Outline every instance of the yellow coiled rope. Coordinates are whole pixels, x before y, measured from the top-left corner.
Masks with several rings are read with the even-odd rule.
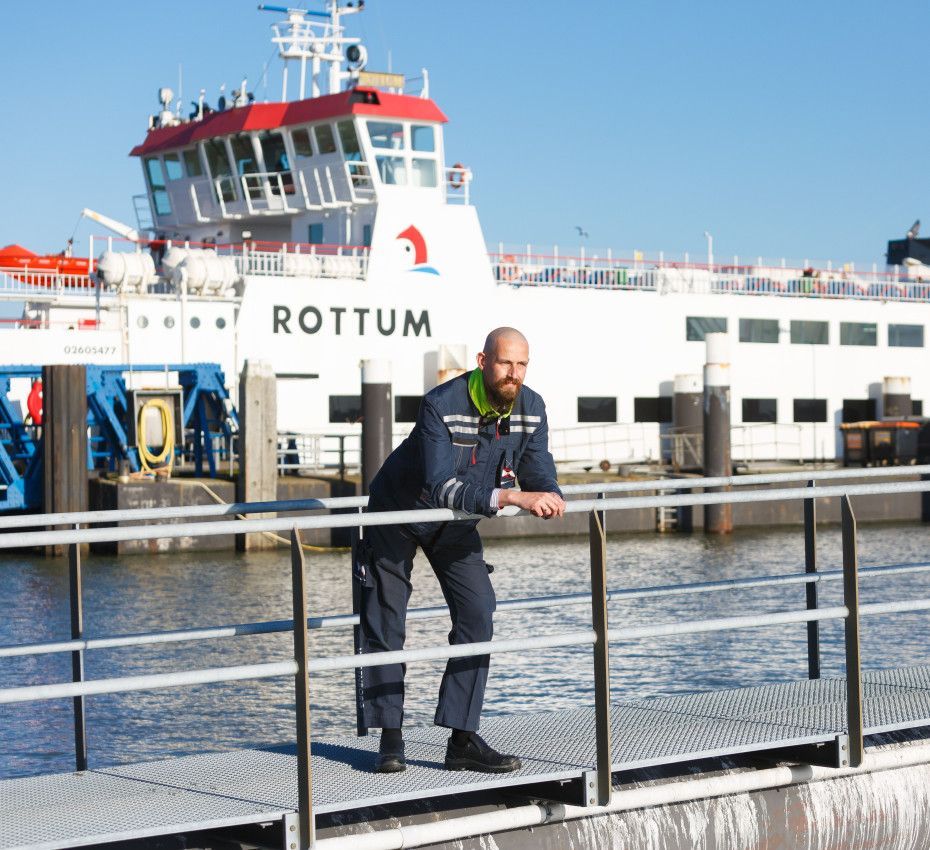
[[[173,412],[171,407],[165,399],[159,398],[152,398],[145,402],[139,410],[137,427],[138,441],[138,448],[141,470],[146,473],[154,473],[158,469],[170,471],[173,464],[175,443],[174,438]],[[164,441],[159,451],[153,452],[149,445],[147,437],[146,414],[149,409],[159,410]]]

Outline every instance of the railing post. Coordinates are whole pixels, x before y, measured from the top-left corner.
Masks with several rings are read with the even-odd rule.
[[[355,677],[355,691],[357,734],[360,738],[368,735],[368,729],[364,717],[364,670],[357,666],[354,671]],[[359,526],[352,542],[352,605],[353,615],[360,616],[361,604],[361,582],[355,578],[355,560],[358,556],[357,549],[364,536],[364,526]],[[361,624],[354,624],[353,629],[353,653],[357,655],[362,654]],[[363,511],[363,507],[358,507],[357,511],[361,515]]]
[[[312,806],[311,728],[309,686],[307,667],[308,631],[304,558],[299,533],[296,527],[291,531],[291,547],[294,655],[298,668],[295,678],[298,799],[298,841],[297,850],[308,850],[314,842],[314,829],[315,825]]]
[[[69,591],[71,634],[72,640],[83,638],[82,584],[80,543],[72,543],[68,548],[69,574]],[[84,695],[78,695],[73,698],[75,755],[76,771],[84,771],[88,769],[86,735]],[[72,660],[72,682],[84,682],[84,667],[83,650],[75,650],[71,652]],[[75,525],[76,530],[81,526]]]
[[[585,798],[590,804],[605,805],[609,803],[612,789],[611,774],[610,695],[606,573],[606,536],[604,526],[601,520],[602,512],[592,510],[589,517],[591,576],[592,622],[596,637],[594,648],[595,724],[597,785],[595,797],[591,798],[588,789],[584,788]]]
[[[844,604],[848,611],[845,621],[846,676],[847,686],[848,761],[850,767],[861,766],[864,756],[862,690],[859,630],[856,522],[848,496],[844,496],[841,503],[844,597]]]
[[[817,571],[816,554],[816,498],[809,498],[804,500],[805,562],[805,573],[815,575]],[[807,626],[808,668],[809,679],[819,679],[821,674],[820,669],[820,640],[819,621],[808,621]],[[816,582],[806,582],[806,604],[807,610],[815,610],[818,606],[818,590]],[[807,484],[807,488],[815,488],[815,482],[811,479]]]

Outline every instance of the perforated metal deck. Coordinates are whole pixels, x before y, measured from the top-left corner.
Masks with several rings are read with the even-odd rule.
[[[240,824],[279,820],[296,809],[296,766],[292,752],[253,749],[135,764],[89,771],[0,781],[0,848],[61,848]],[[443,770],[446,731],[435,727],[406,730],[408,770],[403,774],[373,775],[378,738],[328,737],[313,741],[314,806],[317,813],[351,810],[369,806],[578,777],[594,765],[593,708],[491,719],[482,726],[483,733],[498,748],[521,755],[523,770],[503,776]],[[827,679],[623,702],[612,708],[613,759],[615,771],[831,740],[845,731],[845,680]],[[930,725],[930,666],[868,672],[864,676],[866,732],[873,733]]]

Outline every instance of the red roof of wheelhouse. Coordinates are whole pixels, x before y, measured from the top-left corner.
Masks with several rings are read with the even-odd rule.
[[[347,91],[293,102],[259,103],[207,114],[201,121],[192,121],[175,126],[150,129],[144,142],[131,150],[130,155],[141,156],[186,146],[205,139],[249,131],[270,130],[285,126],[302,124],[351,115],[368,115],[444,123],[449,120],[432,100],[414,96],[385,93],[375,89],[358,88]],[[373,97],[375,102],[364,102]]]

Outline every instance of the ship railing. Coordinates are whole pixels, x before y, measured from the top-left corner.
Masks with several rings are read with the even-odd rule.
[[[751,463],[762,460],[769,461],[785,461],[803,464],[805,456],[804,449],[804,428],[801,424],[791,423],[751,423],[731,426],[731,457],[735,460]]]
[[[97,284],[95,279],[87,275],[63,274],[53,270],[43,270],[24,268],[0,268],[0,295],[9,295],[26,298],[36,295],[50,296],[79,295],[95,295]]]
[[[357,426],[354,431],[302,432],[284,431],[277,434],[277,466],[279,474],[322,473],[337,472],[342,479],[349,473],[357,473],[361,467],[361,433]],[[409,435],[410,428],[394,428],[392,432],[392,447],[396,447]]]
[[[283,243],[275,250],[265,249],[260,242],[256,248],[252,243],[245,243],[232,252],[236,259],[237,270],[244,275],[266,275],[292,277],[346,278],[360,280],[366,280],[368,267],[368,249],[360,246],[329,246],[303,245],[296,243]]]
[[[446,197],[447,203],[459,203],[465,205],[470,205],[470,188],[473,177],[473,173],[471,169],[460,164],[444,168]]]
[[[368,162],[347,160],[345,163],[346,179],[352,199],[355,203],[370,203],[375,200],[376,194],[369,164]]]
[[[288,203],[288,196],[294,196],[296,192],[293,173],[290,171],[276,172],[253,172],[240,175],[240,180],[243,197],[250,215],[275,215],[283,213],[297,213],[301,209]]]
[[[904,276],[898,267],[887,272],[821,269],[795,269],[663,262],[649,263],[636,259],[624,259],[611,256],[585,255],[573,257],[536,253],[529,247],[525,252],[497,250],[489,255],[494,279],[502,285],[655,291],[660,293],[701,294],[775,295],[788,297],[862,299],[879,301],[930,302],[930,280]]]
[[[295,846],[302,849],[315,845],[312,785],[310,675],[376,666],[541,650],[579,652],[578,647],[592,647],[593,679],[592,761],[583,793],[585,801],[606,806],[612,795],[610,647],[650,639],[805,624],[808,678],[821,678],[820,622],[843,621],[846,656],[846,723],[834,742],[836,766],[857,768],[865,761],[863,675],[860,654],[860,623],[862,617],[930,611],[930,597],[860,604],[860,579],[930,571],[928,561],[859,568],[858,539],[853,503],[854,498],[930,492],[930,481],[844,483],[814,486],[814,476],[807,486],[706,493],[714,479],[675,480],[676,494],[610,497],[605,489],[595,498],[569,500],[566,511],[588,515],[590,546],[590,592],[506,600],[499,604],[498,611],[591,604],[590,627],[535,636],[362,654],[310,656],[309,633],[312,628],[356,625],[356,613],[307,617],[307,573],[301,531],[482,519],[456,510],[441,509],[208,521],[166,522],[133,526],[6,533],[0,536],[0,549],[40,546],[67,546],[70,578],[71,640],[1,647],[0,654],[7,657],[71,652],[73,673],[69,682],[22,685],[0,689],[0,705],[59,699],[72,699],[75,735],[75,760],[78,771],[89,768],[85,728],[86,696],[269,678],[293,678],[295,691],[296,784],[298,821]],[[85,634],[81,544],[230,534],[289,533],[292,619],[283,621],[235,624],[92,638]],[[612,511],[774,502],[803,502],[805,551],[805,572],[608,590],[606,521]],[[84,653],[96,649],[190,641],[267,633],[273,631],[293,632],[293,652],[259,663],[87,680],[84,673]],[[665,622],[609,627],[609,604],[618,600],[682,595],[793,585],[804,590],[804,607],[784,601],[776,611],[757,602],[747,613],[711,618],[690,619],[672,616]],[[817,499],[832,498],[840,501],[842,567],[825,571],[818,569],[815,541]],[[818,585],[841,580],[844,593],[841,604],[824,607],[818,603]],[[446,610],[440,607],[409,612],[410,618],[441,617]],[[916,468],[867,471],[899,476],[918,472]],[[33,523],[55,524],[60,515],[32,516]],[[266,504],[241,507],[240,513],[268,510]],[[162,521],[174,516],[176,509],[149,509],[161,512]],[[504,508],[505,521],[525,512]],[[785,475],[768,477],[776,484],[792,480]],[[360,734],[366,732],[360,711],[356,716]],[[704,493],[686,492],[699,483]]]

